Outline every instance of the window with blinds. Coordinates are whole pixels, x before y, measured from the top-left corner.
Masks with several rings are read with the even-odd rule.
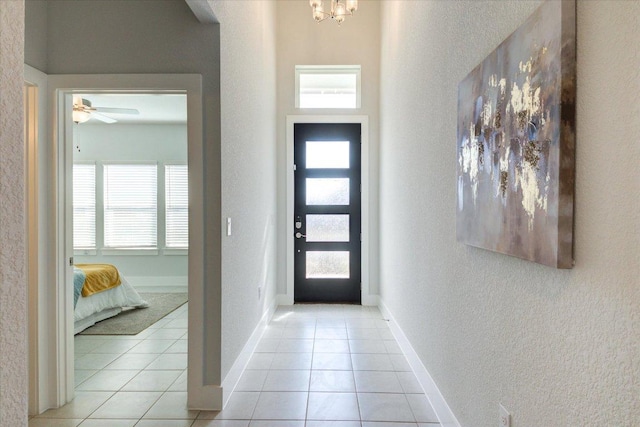
[[[166,228],[166,248],[188,248],[188,170],[186,165],[165,165],[165,206]]]
[[[157,164],[104,164],[104,247],[109,248],[157,248]]]
[[[73,247],[78,250],[87,249],[95,249],[96,245],[96,168],[95,164],[73,164]]]

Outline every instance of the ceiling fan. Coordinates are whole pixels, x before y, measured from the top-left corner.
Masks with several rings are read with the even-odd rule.
[[[125,114],[136,115],[140,113],[137,109],[123,108],[97,107],[99,106],[93,107],[91,101],[74,94],[73,99],[73,121],[76,123],[83,123],[87,121],[92,117],[105,123],[109,124],[116,123],[117,120],[106,115],[103,113],[110,114]]]

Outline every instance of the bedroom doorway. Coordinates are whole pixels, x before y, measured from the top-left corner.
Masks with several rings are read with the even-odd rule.
[[[53,108],[53,117],[51,155],[52,178],[50,184],[52,235],[51,276],[57,285],[52,288],[52,310],[45,314],[49,322],[38,330],[38,335],[46,337],[56,344],[56,352],[38,355],[51,361],[51,369],[37,373],[40,379],[45,378],[49,385],[48,390],[44,390],[41,382],[40,390],[49,396],[50,407],[60,407],[74,398],[76,382],[75,368],[90,367],[94,374],[114,361],[114,347],[89,345],[89,350],[78,349],[92,355],[81,362],[75,361],[73,265],[75,261],[91,255],[91,249],[73,247],[73,202],[73,171],[74,150],[82,149],[81,144],[74,144],[74,126],[80,126],[72,118],[74,95],[104,95],[110,94],[151,95],[183,95],[186,99],[187,160],[182,166],[186,166],[189,198],[188,217],[188,244],[196,249],[188,254],[186,248],[156,248],[158,253],[183,257],[187,273],[177,285],[174,279],[178,277],[152,276],[162,270],[154,269],[144,276],[123,272],[124,279],[129,281],[128,275],[144,290],[156,293],[159,287],[163,290],[186,290],[197,301],[203,298],[202,271],[202,252],[196,248],[203,247],[203,121],[201,76],[197,75],[62,75],[48,76],[48,92]],[[182,319],[172,325],[182,324],[185,330],[178,339],[169,338],[175,331],[155,338],[174,342],[160,351],[159,345],[153,349],[155,355],[165,353],[179,339],[185,338],[180,345],[181,363],[193,366],[189,373],[198,379],[202,376],[201,355],[196,352],[187,352],[186,329],[190,319],[195,315],[193,334],[187,346],[201,346],[202,338],[202,309],[197,305],[191,310],[182,309]],[[178,176],[175,170],[166,172],[163,164],[161,173],[156,171],[157,191],[164,195],[166,182],[157,176]],[[100,248],[110,250],[109,256],[124,258],[127,254],[118,253],[121,248],[105,248],[97,245],[106,238],[96,236],[96,254]],[[104,183],[113,179],[105,178],[104,171],[96,173],[95,191],[101,186],[104,194]],[[95,226],[104,222],[105,213],[96,209]],[[102,149],[108,150],[107,146],[115,146],[118,136],[112,136]],[[156,208],[158,217],[167,215],[167,205]],[[128,349],[132,342],[111,345]],[[147,254],[136,256],[149,256],[151,248],[144,246],[141,250]],[[115,209],[120,208],[117,196],[111,206]],[[151,277],[165,277],[164,281],[152,282]],[[94,107],[123,108],[115,105],[99,105]],[[118,176],[117,171],[111,170],[111,178]],[[158,240],[166,243],[167,238],[164,234]],[[90,359],[97,363],[82,365]],[[96,197],[96,204],[106,202]],[[81,96],[77,96],[81,104],[85,104]],[[111,340],[103,336],[103,344]],[[166,324],[176,319],[164,319]],[[172,313],[178,316],[180,308]],[[144,332],[149,336],[155,331],[150,331]],[[168,162],[167,167],[177,164]],[[79,384],[83,378],[77,378]]]
[[[123,93],[102,91],[73,93],[72,158],[72,196],[74,299],[74,385],[77,393],[103,391],[144,391],[163,392],[172,387],[177,391],[186,391],[188,300],[188,168],[187,95],[183,93]]]

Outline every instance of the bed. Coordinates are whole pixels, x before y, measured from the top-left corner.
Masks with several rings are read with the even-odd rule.
[[[148,303],[144,301],[133,287],[120,273],[115,266],[108,264],[76,264],[74,268],[74,335],[78,333],[100,321],[117,315],[125,308],[131,307],[140,308],[148,307]]]

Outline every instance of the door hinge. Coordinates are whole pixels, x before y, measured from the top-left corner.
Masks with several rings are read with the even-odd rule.
[[[73,266],[74,264],[74,259],[75,258],[71,257],[69,259],[69,266]]]
[[[295,164],[293,164],[293,170],[296,171],[297,169],[297,165]]]

